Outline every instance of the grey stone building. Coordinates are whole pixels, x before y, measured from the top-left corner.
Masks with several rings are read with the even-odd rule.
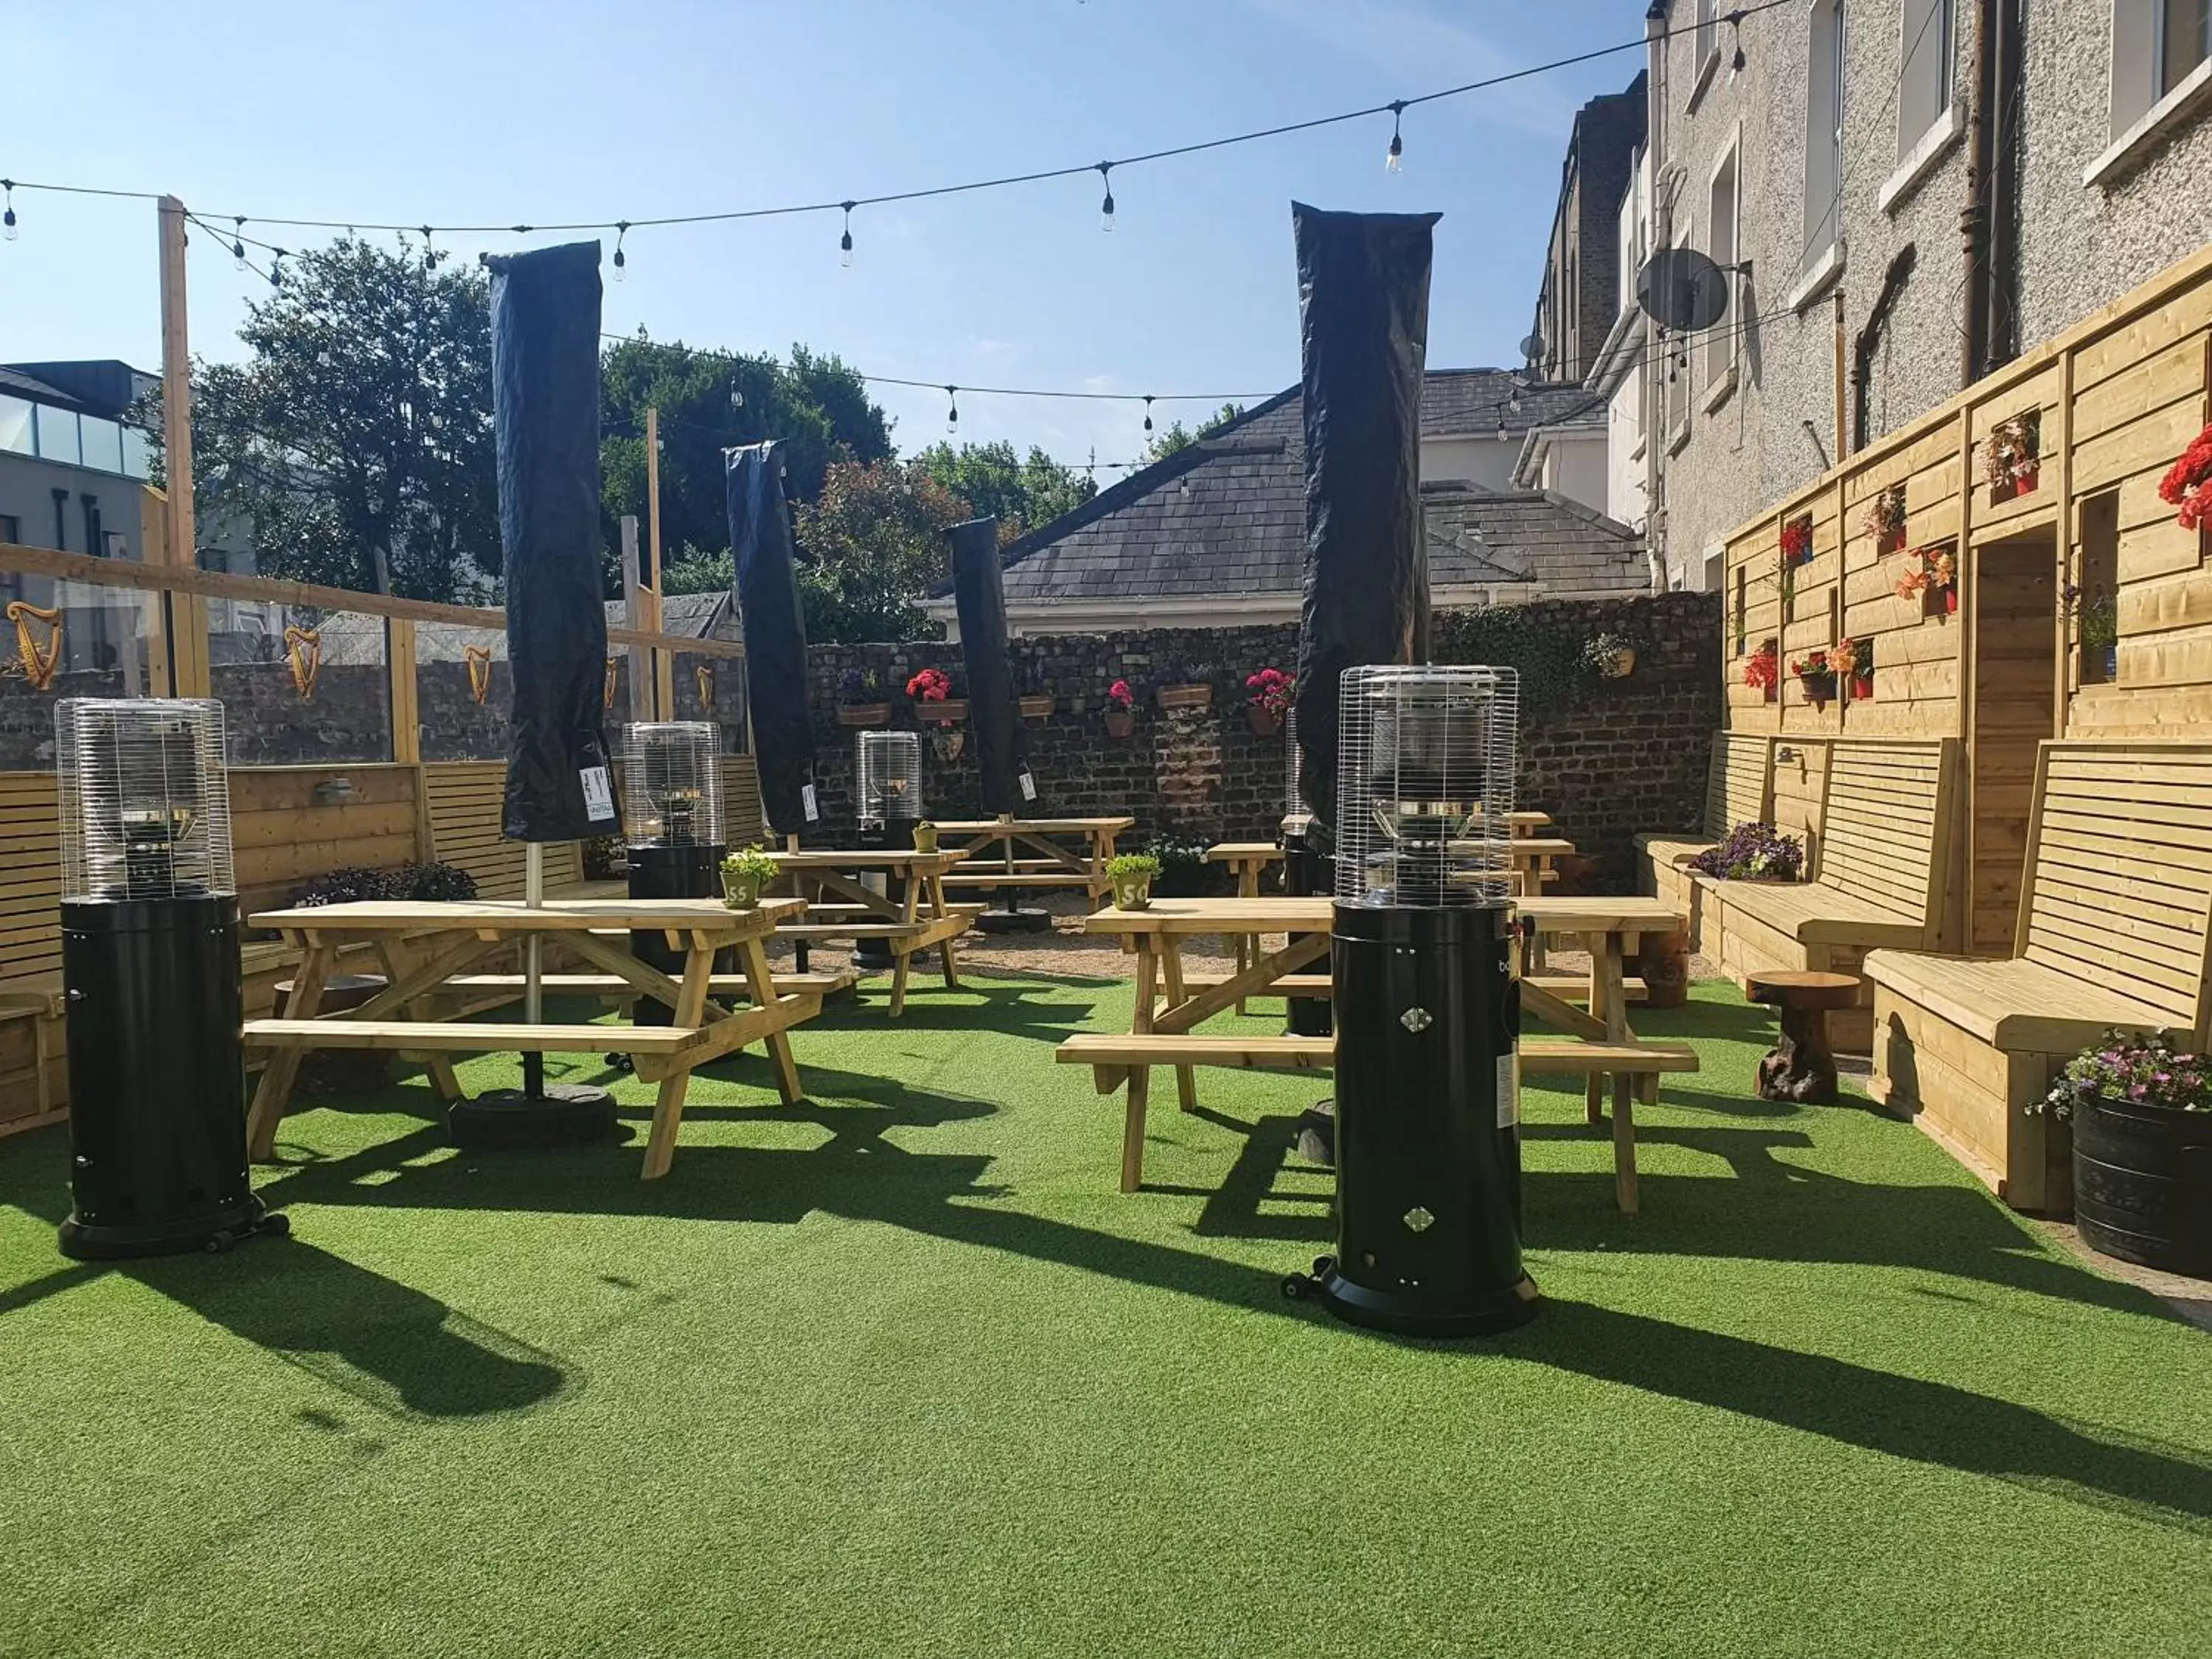
[[[1547,380],[1580,382],[1590,373],[1621,307],[1617,276],[1621,206],[1632,185],[1636,158],[1644,142],[1647,115],[1646,75],[1641,72],[1624,92],[1594,98],[1577,112],[1571,133],[1532,331],[1537,349],[1528,358],[1531,371]]]
[[[1711,331],[1659,339],[1644,351],[1649,535],[1671,586],[1716,585],[1722,537],[1849,451],[1918,416],[1983,374],[2033,347],[2212,240],[2201,182],[2212,160],[2212,7],[2204,0],[1802,0],[1730,21],[1720,0],[1653,0],[1648,72],[1651,246],[1699,248],[1731,272],[1729,315]],[[1838,334],[1843,340],[1843,431],[1836,430]]]

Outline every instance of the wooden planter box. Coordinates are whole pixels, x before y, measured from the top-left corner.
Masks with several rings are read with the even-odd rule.
[[[1018,701],[1020,712],[1024,720],[1041,720],[1048,718],[1054,712],[1057,698],[1048,694],[1021,696]]]
[[[1183,708],[1200,708],[1210,706],[1212,697],[1212,687],[1209,684],[1187,684],[1160,687],[1156,693],[1157,705],[1164,710]]]
[[[860,728],[882,727],[889,723],[891,709],[888,702],[859,705],[839,705],[836,714],[837,721],[842,726]]]
[[[914,705],[917,719],[922,723],[948,725],[964,722],[969,714],[969,704],[966,699],[948,699],[937,702],[918,702]]]

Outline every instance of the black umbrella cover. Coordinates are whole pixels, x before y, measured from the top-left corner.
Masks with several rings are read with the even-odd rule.
[[[985,517],[949,527],[945,533],[951,547],[957,609],[968,680],[970,724],[975,734],[982,808],[988,814],[1033,809],[1036,789],[1026,764],[1027,733],[1020,715],[1007,647],[1007,624],[995,517]]]
[[[619,832],[603,722],[607,647],[601,564],[599,352],[601,300],[598,243],[591,241],[489,258],[496,471],[505,578],[507,635],[513,691],[509,758],[503,812],[503,835],[526,842],[563,842]]]
[[[785,492],[785,463],[781,440],[726,450],[726,496],[738,602],[744,636],[755,754],[764,813],[777,836],[798,835],[820,820],[816,781],[817,753],[807,694],[807,652],[803,610],[796,579],[793,544]]]
[[[1295,704],[1301,795],[1320,824],[1334,823],[1337,769],[1339,674],[1349,665],[1422,662],[1429,651],[1428,574],[1419,499],[1419,413],[1425,365],[1434,215],[1368,215],[1323,211],[1292,204],[1300,298],[1307,531],[1300,648]]]

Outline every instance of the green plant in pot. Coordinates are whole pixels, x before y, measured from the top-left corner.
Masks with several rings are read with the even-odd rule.
[[[1137,910],[1149,908],[1152,884],[1160,872],[1160,860],[1148,853],[1119,854],[1108,863],[1107,872],[1111,885],[1115,907],[1125,910]]]
[[[931,820],[923,819],[915,821],[912,831],[914,850],[921,853],[933,854],[939,849],[939,830]]]
[[[749,910],[757,907],[763,889],[778,874],[778,867],[773,857],[757,844],[726,855],[720,866],[726,905],[732,909]]]
[[[2101,1253],[2160,1270],[2202,1277],[2212,1276],[2212,1056],[2175,1049],[2164,1036],[2112,1030],[2068,1063],[2043,1101],[2029,1108],[2071,1122],[2075,1218],[2083,1242]]]

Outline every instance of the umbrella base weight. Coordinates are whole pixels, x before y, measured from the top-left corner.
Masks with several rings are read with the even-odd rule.
[[[608,1091],[592,1086],[551,1085],[535,1096],[520,1090],[492,1090],[453,1104],[448,1113],[448,1129],[454,1146],[469,1150],[548,1149],[597,1144],[613,1138],[618,1126],[614,1099]]]
[[[1010,908],[986,909],[975,916],[971,924],[975,930],[988,934],[1045,932],[1052,924],[1049,913],[1040,908]]]

